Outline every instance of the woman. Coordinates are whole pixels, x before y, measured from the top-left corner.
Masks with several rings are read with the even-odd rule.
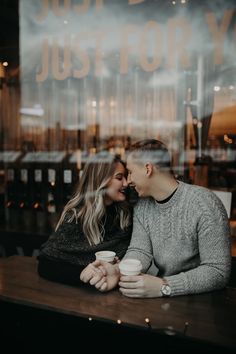
[[[40,249],[38,268],[39,275],[49,280],[55,281],[72,285],[77,285],[81,283],[80,278],[80,273],[88,266],[88,271],[95,274],[98,270],[89,263],[95,261],[95,252],[105,250],[115,251],[118,258],[122,258],[126,252],[129,244],[132,230],[131,222],[132,218],[130,207],[126,201],[127,175],[124,163],[118,158],[103,152],[90,158],[86,165],[74,196],[66,205],[62,213],[54,233]]]

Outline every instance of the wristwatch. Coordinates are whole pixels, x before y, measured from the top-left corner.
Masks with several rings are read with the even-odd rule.
[[[171,295],[171,288],[167,281],[168,280],[163,279],[163,283],[160,290],[162,294],[163,297],[167,297]]]

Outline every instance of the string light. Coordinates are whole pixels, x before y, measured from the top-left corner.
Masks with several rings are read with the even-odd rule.
[[[152,329],[150,322],[150,319],[149,318],[145,318],[145,322],[150,330],[151,329]]]
[[[122,322],[119,318],[117,321],[117,324],[121,324]]]
[[[165,330],[165,333],[170,336],[176,335],[176,333],[173,327],[172,326],[168,326]]]
[[[184,331],[183,329],[183,333],[185,336],[189,325],[189,323],[187,322],[185,322]]]
[[[89,317],[88,320],[91,321],[92,321],[92,317]]]

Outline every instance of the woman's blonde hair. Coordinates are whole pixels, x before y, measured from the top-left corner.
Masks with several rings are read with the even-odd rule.
[[[100,153],[91,157],[86,164],[83,170],[83,172],[77,188],[74,195],[70,201],[66,204],[56,227],[56,231],[66,217],[67,222],[77,221],[80,219],[84,234],[90,245],[95,245],[100,243],[103,239],[103,234],[104,232],[102,220],[106,212],[105,201],[106,189],[108,184],[113,176],[117,163],[125,164],[122,160],[107,153]],[[117,212],[117,219],[119,222],[121,229],[127,228],[131,221],[131,214],[128,203],[125,201],[123,202],[115,203],[115,207]]]

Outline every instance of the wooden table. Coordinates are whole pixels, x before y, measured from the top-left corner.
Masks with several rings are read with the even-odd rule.
[[[216,346],[223,349],[222,353],[236,349],[236,289],[232,288],[205,294],[155,299],[131,299],[120,294],[118,290],[107,293],[101,293],[91,287],[83,286],[78,288],[51,282],[39,277],[37,273],[37,262],[34,257],[18,256],[0,259],[0,294],[1,314],[5,313],[4,321],[9,321],[8,331],[12,331],[13,316],[19,319],[19,308],[24,309],[27,316],[28,330],[32,331],[32,326],[42,337],[43,326],[47,323],[42,321],[40,325],[37,325],[38,317],[32,315],[33,310],[40,313],[47,313],[48,320],[54,315],[63,316],[68,326],[68,319],[80,319],[86,327],[87,333],[92,333],[94,323],[97,323],[96,330],[105,326],[113,329],[113,334],[121,329],[132,330],[138,339],[137,334],[149,335],[148,344],[152,340],[157,345],[161,337],[162,343],[174,337],[179,339],[184,343],[190,343],[195,349],[197,344],[203,346],[208,345]],[[54,326],[59,322],[61,318],[55,317]],[[149,326],[145,321],[146,317],[151,321]],[[13,336],[17,336],[17,325]],[[1,325],[7,332],[5,325]],[[3,316],[0,322],[3,324]],[[32,325],[28,323],[32,319]]]

